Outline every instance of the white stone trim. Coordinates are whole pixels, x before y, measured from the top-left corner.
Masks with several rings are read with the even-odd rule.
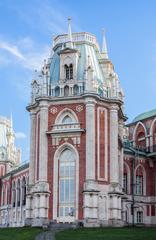
[[[69,108],[67,108],[63,109],[62,111],[60,111],[55,120],[55,124],[62,124],[62,122],[63,118],[67,115],[69,115],[73,121],[73,122],[78,123],[78,121],[79,123],[78,118],[76,114],[73,110]]]
[[[108,181],[108,111],[107,109],[102,107],[98,107],[97,112],[97,160],[98,164],[97,171],[98,180],[103,181]],[[105,123],[104,136],[105,140],[104,155],[105,162],[104,162],[105,164],[104,169],[105,167],[105,173],[104,171],[105,178],[101,178],[100,175],[100,112],[103,111],[104,115]]]
[[[110,110],[110,182],[113,183],[119,183],[119,169],[118,152],[118,107],[119,106],[113,105]]]
[[[67,148],[68,148],[75,152],[76,157],[75,162],[76,160],[76,177],[75,175],[76,181],[76,212],[75,217],[77,221],[78,219],[78,211],[79,203],[78,205],[79,199],[79,154],[76,148],[72,145],[68,143],[64,143],[57,149],[54,155],[54,159],[53,177],[53,219],[59,221],[58,216],[57,218],[58,198],[58,163],[59,157],[63,150]]]
[[[133,136],[133,142],[135,145],[136,139],[136,134],[138,126],[140,125],[144,128],[145,136],[146,143],[146,147],[148,147],[148,142],[147,135],[147,131],[144,124],[143,123],[139,121],[136,125],[134,129]]]
[[[150,127],[150,146],[153,151],[153,129],[154,125],[156,122],[156,118],[154,118]]]
[[[88,99],[87,103],[86,101],[86,180],[95,180],[95,101],[91,99]]]

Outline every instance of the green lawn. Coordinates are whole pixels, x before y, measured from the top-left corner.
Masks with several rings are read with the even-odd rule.
[[[90,229],[82,228],[83,229],[68,230],[56,233],[56,240],[156,240],[156,228],[95,228]]]
[[[25,227],[23,228],[5,228],[1,229],[0,227],[0,240],[34,240],[36,235],[43,231],[42,229],[38,228],[33,228]]]

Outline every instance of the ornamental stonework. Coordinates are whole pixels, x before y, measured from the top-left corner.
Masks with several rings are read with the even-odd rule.
[[[56,114],[58,110],[57,109],[56,107],[52,107],[50,110],[50,111],[52,114]]]
[[[81,112],[83,110],[83,106],[81,105],[77,105],[76,107],[76,111],[79,112]]]

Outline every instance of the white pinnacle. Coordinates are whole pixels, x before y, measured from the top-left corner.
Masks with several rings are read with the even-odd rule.
[[[71,18],[68,18],[68,36],[70,44],[70,47],[73,48],[72,38],[71,25]]]
[[[104,59],[108,59],[108,54],[106,40],[104,28],[102,32],[103,32],[102,46],[102,54]]]

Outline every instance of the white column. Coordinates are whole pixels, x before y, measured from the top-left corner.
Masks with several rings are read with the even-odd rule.
[[[119,162],[120,160],[119,167],[119,182],[121,187],[123,188],[123,175],[124,167],[123,169],[124,165],[124,161],[123,146],[120,150],[120,157]],[[119,134],[122,141],[123,139],[123,131],[124,125],[122,121],[120,121],[119,126]]]
[[[118,157],[118,107],[116,106],[112,106],[110,110],[110,182],[114,183],[118,183],[119,181],[119,174]]]
[[[86,106],[86,180],[95,180],[95,101],[91,99],[87,99]]]
[[[35,168],[35,140],[36,124],[36,116],[34,112],[32,112],[31,114],[30,112],[31,124],[31,129],[30,134],[31,132],[30,139],[30,156],[29,171],[29,184],[32,185],[34,184],[35,178],[34,170]]]
[[[47,173],[48,155],[48,148],[47,137],[46,132],[48,128],[48,105],[46,101],[42,101],[40,105],[40,143],[39,160],[39,181],[47,181]]]

